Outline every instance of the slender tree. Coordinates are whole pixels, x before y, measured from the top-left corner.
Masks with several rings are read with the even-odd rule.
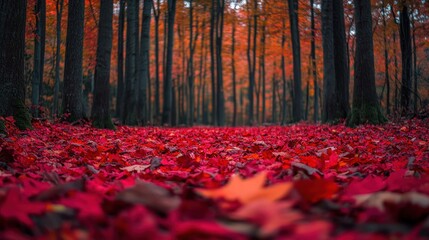
[[[235,50],[236,24],[236,20],[233,16],[232,25],[232,33],[231,38],[232,42],[231,47],[231,61],[232,73],[231,71],[232,76],[233,104],[233,120],[232,125],[235,126],[237,125],[237,89],[236,76],[235,57]]]
[[[217,79],[217,98],[216,96],[217,104],[217,123],[220,127],[225,125],[225,108],[224,99],[223,76],[222,52],[223,33],[224,29],[224,16],[225,0],[217,0],[216,27],[216,32],[215,36],[216,38],[216,59],[217,75],[216,73]]]
[[[127,0],[127,13],[126,48],[125,71],[125,93],[124,97],[122,118],[122,122],[129,125],[137,125],[137,103],[136,66],[137,45],[136,40],[136,35],[138,35],[136,24],[137,19],[136,8],[136,0]]]
[[[300,46],[300,42],[298,22],[298,0],[288,0],[289,6],[289,13],[290,19],[292,44],[293,58],[293,74],[294,78],[293,91],[293,120],[296,122],[302,120],[303,106],[302,101],[301,78],[301,57],[300,53],[301,49]]]
[[[283,89],[282,94],[281,107],[281,114],[282,112],[281,119],[281,125],[283,125],[286,123],[287,119],[286,120],[287,114],[287,98],[286,100],[287,94],[287,83],[286,76],[285,55],[285,46],[286,40],[285,29],[286,19],[282,17],[282,30],[281,47],[282,51],[281,60],[281,65],[282,85]]]
[[[141,36],[141,40],[140,57],[141,63],[139,67],[140,71],[140,77],[141,79],[138,97],[138,108],[139,118],[142,123],[145,124],[150,120],[149,111],[149,106],[150,104],[148,96],[148,89],[150,76],[149,67],[149,59],[150,37],[150,24],[151,18],[152,0],[145,0],[143,7],[142,25]]]
[[[2,99],[2,104],[0,104],[0,116],[14,116],[15,124],[19,129],[23,130],[31,128],[30,116],[28,110],[24,105],[25,95],[24,66],[25,36],[26,16],[26,10],[27,0],[4,0],[0,2],[0,62],[0,95]],[[0,133],[5,133],[5,128],[4,123],[0,118]]]
[[[374,124],[384,123],[386,120],[380,108],[375,86],[375,76],[374,57],[373,46],[372,27],[371,4],[370,0],[355,0],[354,3],[355,8],[356,30],[355,74],[352,111],[350,116],[347,120],[347,126],[353,126],[367,123]]]
[[[210,63],[211,83],[211,87],[212,97],[211,101],[212,105],[212,123],[213,125],[217,125],[217,119],[218,121],[217,114],[217,104],[216,96],[217,98],[216,89],[216,71],[215,46],[215,36],[216,28],[215,24],[216,14],[216,0],[211,0],[210,24]]]
[[[100,0],[100,10],[99,25],[95,72],[95,79],[94,98],[92,110],[92,114],[93,126],[100,128],[115,129],[110,116],[110,84],[109,86],[110,75],[111,57],[113,34],[112,26],[113,12],[113,0]]]
[[[54,116],[58,114],[60,85],[60,72],[61,50],[61,45],[62,23],[61,25],[62,20],[62,16],[64,4],[64,0],[57,0],[56,3],[56,43],[55,64],[55,73],[54,94],[54,99],[53,108],[52,112]]]
[[[39,116],[38,106],[39,107],[42,94],[43,79],[44,69],[44,57],[45,47],[46,25],[46,0],[37,0],[35,7],[36,25],[34,40],[34,61],[33,68],[32,91],[32,103],[33,107],[32,111],[34,118]]]
[[[68,119],[70,122],[78,120],[84,117],[83,106],[82,86],[83,80],[83,72],[82,67],[84,24],[84,17],[85,1],[82,0],[69,1],[68,12],[68,20],[66,44],[65,64],[64,73],[64,88],[63,107],[64,113],[69,114]]]
[[[174,36],[174,28],[176,9],[176,0],[168,0],[168,27],[167,25],[168,31],[167,38],[166,61],[166,68],[164,76],[164,92],[163,109],[162,124],[172,124],[173,91],[172,70],[173,58]]]
[[[314,122],[317,122],[319,118],[319,102],[318,85],[317,75],[316,54],[316,47],[315,43],[316,39],[315,18],[314,9],[314,0],[310,0],[311,20],[311,74],[313,78],[314,96]]]
[[[390,85],[389,64],[389,55],[387,37],[387,30],[386,15],[385,8],[386,10],[386,5],[385,0],[383,0],[382,3],[382,11],[383,31],[383,35],[384,53],[385,71],[385,75],[386,95],[386,112],[388,116],[390,113]]]
[[[411,112],[411,101],[412,81],[411,77],[412,69],[412,49],[411,45],[410,24],[410,20],[408,7],[407,2],[404,0],[400,2],[402,6],[400,14],[400,42],[402,61],[402,73],[401,96],[401,102],[402,114],[406,114]]]
[[[124,79],[124,37],[125,15],[125,10],[126,0],[120,0],[119,5],[119,15],[118,30],[118,34],[117,65],[117,85],[116,108],[116,116],[121,117],[123,113],[124,99],[125,84]]]
[[[160,73],[159,66],[159,29],[161,12],[160,0],[157,0],[156,8],[154,4],[152,4],[153,8],[155,24],[155,42],[154,40],[155,46],[155,108],[155,114],[156,118],[159,118],[160,114],[160,80],[159,71]]]

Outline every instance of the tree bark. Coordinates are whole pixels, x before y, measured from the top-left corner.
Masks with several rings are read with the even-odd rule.
[[[318,121],[319,117],[319,105],[318,107],[319,101],[318,86],[317,73],[316,56],[315,37],[316,39],[315,32],[316,32],[315,27],[314,6],[314,0],[310,0],[311,16],[311,70],[312,70],[311,74],[313,78],[314,92],[314,114],[313,119],[315,123]]]
[[[162,124],[172,124],[172,107],[173,103],[172,94],[173,89],[172,80],[172,71],[173,57],[174,35],[174,28],[176,8],[176,0],[168,0],[168,33],[167,38],[166,61],[166,71],[164,77],[164,92],[163,111]]]
[[[347,126],[355,126],[361,124],[378,124],[383,123],[387,120],[382,113],[380,108],[375,86],[375,76],[374,57],[373,46],[372,27],[371,4],[370,0],[354,0],[355,10],[356,32],[355,74],[353,103],[351,115],[347,120]]]
[[[30,129],[31,127],[30,115],[24,103],[25,99],[24,61],[25,43],[26,9],[27,0],[4,0],[0,2],[0,29],[2,33],[0,37],[0,95],[2,99],[2,104],[0,104],[0,116],[14,116],[16,126],[21,130]],[[0,119],[0,132],[5,133],[4,123]]]
[[[97,48],[96,58],[95,75],[94,98],[92,110],[92,114],[93,126],[99,128],[114,129],[110,114],[110,77],[111,57],[113,34],[112,24],[113,16],[113,0],[102,0],[100,3],[100,9],[99,26]]]
[[[136,0],[127,0],[127,13],[126,48],[125,71],[125,87],[124,104],[122,116],[122,122],[129,125],[137,125],[137,114],[136,110],[137,99],[136,92],[137,88],[136,83],[136,59],[137,51],[136,34],[137,36],[136,27],[136,10],[135,6],[136,4]]]
[[[213,125],[217,125],[217,104],[216,106],[217,101],[216,96],[217,98],[216,83],[216,75],[215,66],[216,62],[215,57],[215,32],[216,28],[215,24],[216,14],[216,0],[211,0],[211,4],[210,25],[210,61],[211,83],[211,87],[212,97],[211,101],[212,105],[212,123]]]
[[[34,61],[33,68],[32,91],[32,112],[34,117],[39,117],[39,109],[41,100],[43,85],[44,63],[45,40],[46,30],[46,0],[37,0],[35,7],[36,23],[36,27],[34,41]]]
[[[138,107],[139,119],[143,125],[146,125],[150,119],[149,110],[150,100],[148,97],[148,89],[150,77],[149,64],[150,35],[150,24],[151,18],[152,0],[144,0],[142,22],[141,36],[141,40],[140,57],[141,63],[139,67],[140,75],[139,73],[141,79],[138,97]]]
[[[216,63],[217,75],[216,73],[217,79],[217,98],[216,96],[217,104],[217,123],[220,127],[225,125],[225,111],[224,100],[223,77],[222,53],[223,30],[224,26],[224,14],[225,0],[217,0],[216,27]]]
[[[116,110],[116,116],[121,117],[123,113],[124,103],[124,93],[125,89],[124,76],[124,37],[125,15],[125,6],[126,0],[120,0],[119,16],[118,31],[118,35],[117,70],[117,87]]]
[[[285,31],[285,24],[286,19],[284,17],[282,20],[282,32],[281,47],[282,51],[281,60],[281,65],[282,83],[283,89],[282,93],[281,110],[282,115],[281,118],[281,125],[282,125],[286,124],[287,118],[286,120],[287,114],[287,103],[286,99],[287,95],[287,85],[286,74],[285,57],[284,53],[285,47],[286,38]]]
[[[72,122],[82,119],[84,115],[83,110],[83,97],[82,92],[83,74],[82,65],[84,25],[84,18],[85,0],[77,0],[75,1],[70,1],[68,8],[68,21],[66,45],[64,76],[64,90],[63,107],[64,113],[69,114],[68,119],[71,123]]]
[[[57,0],[56,5],[56,44],[55,65],[55,73],[54,94],[54,99],[53,108],[52,112],[54,117],[58,114],[59,102],[60,79],[60,72],[61,50],[61,42],[62,25],[61,27],[63,9],[64,5],[64,0]]]
[[[387,27],[385,13],[385,7],[386,9],[385,1],[383,0],[382,12],[383,28],[383,34],[384,52],[385,72],[386,95],[386,111],[387,115],[390,115],[390,85],[389,66],[389,60],[388,45],[386,31],[387,33]]]
[[[236,26],[236,22],[235,18],[233,18],[232,27],[232,34],[231,39],[232,43],[231,48],[231,58],[232,76],[233,104],[233,120],[232,125],[235,126],[237,125],[237,88],[236,77],[235,58],[235,42]]]
[[[302,120],[303,105],[302,102],[301,77],[301,67],[300,44],[300,40],[298,22],[298,0],[288,0],[289,6],[290,25],[292,42],[293,60],[294,91],[293,92],[293,118],[294,122],[298,122],[298,121]]]
[[[160,116],[160,90],[159,61],[159,31],[160,11],[160,0],[157,0],[156,9],[154,5],[153,9],[155,22],[155,117],[157,120]]]
[[[407,3],[404,1],[402,1],[402,7],[400,15],[400,43],[402,59],[402,73],[401,96],[401,109],[403,115],[407,114],[411,112],[411,97],[412,81],[411,77],[412,65],[412,52],[410,30],[410,20]]]

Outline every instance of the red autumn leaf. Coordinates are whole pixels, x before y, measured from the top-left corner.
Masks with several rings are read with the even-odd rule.
[[[329,199],[333,198],[338,191],[339,187],[335,182],[331,180],[319,179],[312,180],[299,180],[294,183],[294,188],[296,189],[303,199],[310,203],[315,203],[323,199]]]
[[[26,225],[30,227],[34,225],[33,221],[30,219],[30,215],[35,214],[39,215],[44,213],[46,210],[46,204],[39,202],[32,202],[26,199],[23,194],[20,193],[19,189],[15,188],[11,188],[7,193],[4,200],[0,204],[0,217],[6,220],[12,219],[17,220]]]

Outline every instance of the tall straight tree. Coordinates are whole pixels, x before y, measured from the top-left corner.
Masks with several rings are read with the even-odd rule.
[[[387,38],[387,33],[386,12],[385,10],[387,6],[386,5],[385,0],[383,0],[382,3],[382,11],[383,31],[383,39],[384,53],[385,73],[386,94],[386,112],[388,116],[390,113],[390,85],[389,64],[389,54]]]
[[[161,13],[160,11],[161,7],[160,4],[160,0],[157,0],[156,8],[152,3],[153,7],[154,16],[155,24],[155,42],[154,40],[155,48],[155,107],[154,107],[156,119],[159,118],[160,114],[160,89],[159,58],[159,26]]]
[[[33,107],[32,112],[34,117],[38,117],[39,113],[38,108],[40,104],[40,100],[42,93],[43,80],[44,68],[44,60],[46,28],[46,0],[37,0],[35,7],[36,23],[36,27],[34,41],[34,57],[32,87],[32,103]]]
[[[55,73],[54,94],[54,99],[53,108],[52,112],[54,116],[57,115],[58,111],[59,101],[60,79],[60,72],[61,50],[61,43],[62,23],[61,25],[62,20],[62,16],[64,5],[64,0],[57,0],[56,3],[56,44],[55,65]]]
[[[310,0],[311,22],[311,74],[313,78],[314,96],[314,122],[317,122],[319,118],[319,100],[318,87],[317,75],[316,54],[316,45],[315,47],[316,36],[314,6],[314,0]]]
[[[232,72],[231,70],[232,77],[233,105],[233,118],[232,125],[235,126],[237,125],[237,89],[236,76],[235,57],[235,45],[236,25],[236,21],[235,16],[233,16],[232,23],[232,31],[231,42],[232,40],[231,47],[231,62]],[[234,11],[235,13],[235,8]]]
[[[371,5],[370,0],[354,0],[356,32],[355,73],[352,111],[347,121],[347,126],[353,126],[366,123],[373,124],[385,123],[386,119],[382,113],[376,92],[375,83],[375,70],[374,63],[373,40],[372,26]]]
[[[136,0],[127,0],[127,13],[126,48],[125,71],[125,92],[123,105],[122,122],[129,125],[137,125],[137,116],[136,107],[137,102],[136,87],[136,64],[137,46],[136,39],[137,31],[136,24],[137,20],[136,7]]]
[[[113,33],[112,27],[113,13],[113,0],[100,0],[100,9],[99,26],[97,48],[96,58],[95,75],[94,102],[93,100],[92,114],[93,126],[100,128],[114,129],[110,114],[110,84],[109,86],[110,75],[111,57]]]
[[[225,125],[225,105],[224,100],[223,77],[222,53],[223,34],[224,28],[224,16],[225,0],[217,0],[216,26],[216,63],[217,75],[216,73],[217,79],[217,98],[216,96],[217,102],[217,122],[219,126]]]
[[[118,34],[118,38],[117,61],[117,85],[116,108],[116,116],[121,117],[123,112],[124,92],[125,88],[124,77],[124,37],[125,15],[125,10],[126,0],[120,0],[119,5],[119,11]]]
[[[174,28],[176,9],[176,0],[168,0],[168,22],[167,39],[166,60],[166,64],[164,78],[164,93],[162,121],[162,124],[172,124],[172,118],[173,96],[173,91],[172,70],[173,58],[174,36]]]
[[[293,75],[294,79],[293,90],[293,120],[296,122],[302,120],[303,112],[302,96],[301,83],[301,65],[300,42],[298,20],[298,0],[288,0],[289,6],[290,26],[292,42],[293,60]]]
[[[322,0],[322,29],[323,41],[324,63],[324,97],[322,117],[322,122],[333,122],[347,117],[349,110],[349,88],[349,72],[347,54],[347,48],[345,34],[344,11],[342,1],[334,0]]]
[[[147,124],[150,119],[149,112],[149,106],[150,104],[148,96],[148,89],[150,76],[149,67],[149,59],[150,37],[150,24],[151,18],[152,0],[144,0],[142,22],[141,36],[141,40],[140,57],[141,63],[139,67],[141,81],[139,86],[138,103],[138,107],[139,119],[143,124]]]
[[[412,51],[410,29],[410,23],[411,25],[407,1],[403,0],[401,2],[402,7],[400,14],[400,42],[402,61],[402,73],[401,96],[401,102],[402,114],[408,114],[411,110],[411,97],[412,81],[411,77],[412,69]]]
[[[0,95],[2,99],[2,104],[0,104],[0,116],[14,116],[15,124],[19,129],[23,130],[31,128],[30,116],[24,103],[25,97],[24,62],[25,40],[26,10],[27,0],[4,0],[0,2],[0,60]],[[4,122],[0,119],[0,133],[4,133],[5,129]]]
[[[72,122],[80,119],[84,117],[83,106],[82,86],[83,78],[82,62],[83,50],[84,22],[84,18],[85,0],[75,0],[69,2],[68,11],[68,20],[66,44],[65,64],[64,73],[64,86],[63,109],[64,113],[69,114],[68,120]]]
[[[217,98],[216,89],[216,70],[215,66],[216,62],[215,57],[215,32],[216,28],[215,24],[216,14],[216,0],[211,0],[210,24],[210,32],[209,37],[210,35],[210,62],[211,84],[211,88],[212,96],[211,100],[212,110],[212,123],[213,125],[217,125],[217,104],[216,96]]]

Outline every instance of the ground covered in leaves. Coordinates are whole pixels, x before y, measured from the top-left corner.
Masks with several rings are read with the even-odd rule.
[[[423,239],[429,236],[429,121],[413,120],[397,124],[389,124],[382,126],[364,126],[353,129],[344,126],[312,125],[301,124],[284,127],[233,128],[144,128],[120,127],[115,131],[94,129],[88,126],[74,126],[58,123],[34,123],[35,130],[22,132],[8,125],[9,136],[0,138],[0,239],[7,239],[261,239],[387,239],[398,238]]]

